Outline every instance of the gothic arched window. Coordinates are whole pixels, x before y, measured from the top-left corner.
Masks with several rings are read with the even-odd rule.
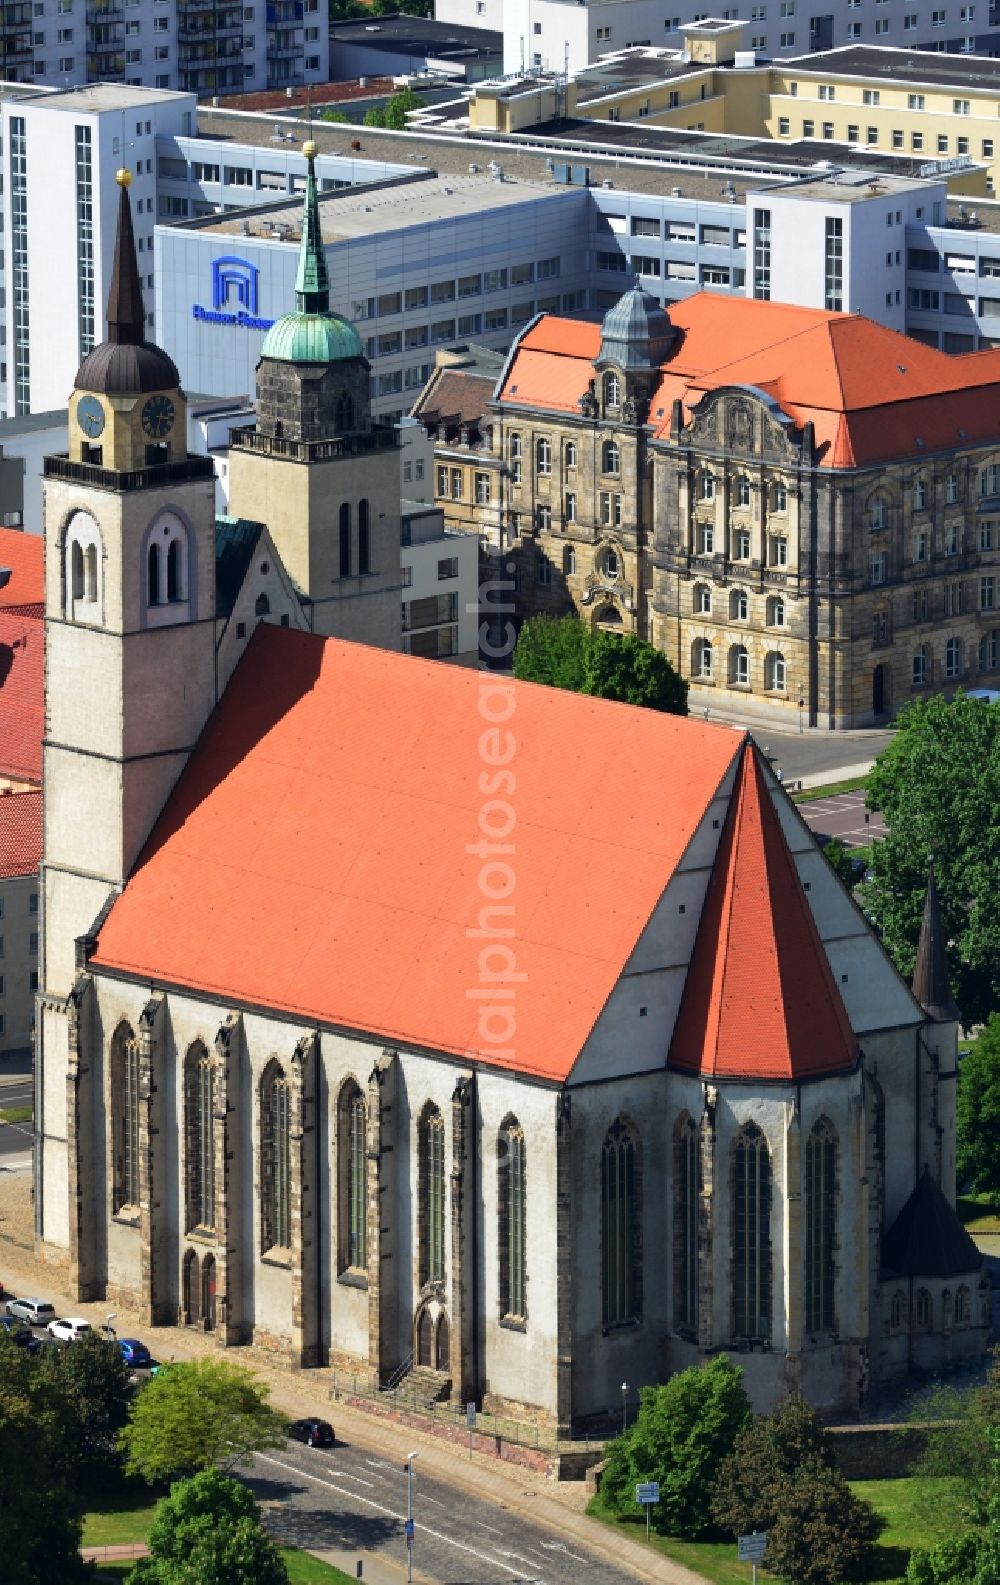
[[[834,1254],[836,1230],[835,1180],[836,1176],[836,1137],[831,1124],[822,1118],[814,1126],[807,1140],[805,1156],[805,1293],[806,1327],[811,1332],[832,1330],[834,1323]]]
[[[267,1067],[261,1081],[261,1249],[291,1248],[290,1119],[290,1083],[279,1064],[273,1060]]]
[[[930,1330],[932,1314],[932,1302],[930,1292],[926,1289],[919,1289],[915,1301],[915,1322],[917,1327],[923,1330]]]
[[[179,539],[174,538],[168,543],[166,561],[166,598],[168,602],[176,602],[185,598],[182,583],[182,547]]]
[[[443,1116],[435,1106],[429,1104],[422,1114],[418,1128],[418,1230],[419,1272],[421,1285],[445,1279],[445,1132]]]
[[[738,1338],[769,1339],[771,1331],[771,1254],[770,1231],[771,1183],[770,1153],[764,1135],[754,1123],[746,1123],[734,1140],[732,1174],[734,1246],[733,1253],[733,1315],[734,1333]]]
[[[147,603],[150,607],[160,604],[160,558],[158,544],[150,543],[147,555]]]
[[[348,503],[342,503],[339,512],[339,574],[342,578],[351,576],[351,536],[350,507]]]
[[[697,1129],[692,1117],[684,1115],[678,1120],[674,1135],[674,1325],[678,1330],[695,1331],[698,1325],[698,1217],[700,1197],[700,1166]]]
[[[138,1046],[130,1025],[120,1024],[112,1037],[110,1069],[113,1148],[113,1213],[138,1207],[140,1198],[139,1143],[139,1057]]]
[[[515,1118],[508,1118],[502,1126],[498,1140],[498,1240],[499,1262],[499,1305],[501,1317],[525,1318],[527,1314],[526,1295],[526,1214],[525,1147],[523,1131]]]
[[[214,1083],[214,1064],[203,1044],[198,1041],[188,1052],[185,1061],[184,1086],[187,1230],[199,1227],[209,1229],[215,1226],[215,1172],[213,1123],[215,1106]]]
[[[609,1130],[603,1143],[601,1173],[603,1323],[610,1326],[639,1318],[641,1306],[641,1263],[640,1240],[641,1216],[636,1143],[630,1128],[619,1118]]]
[[[352,1081],[348,1081],[341,1090],[339,1106],[338,1133],[340,1243],[339,1268],[367,1271],[367,1181],[366,1104],[360,1088]]]
[[[102,551],[100,533],[95,519],[87,512],[79,511],[74,513],[66,527],[63,551],[63,594],[65,613],[70,620],[82,619],[91,622],[99,620],[101,612],[101,573]]]
[[[358,505],[358,573],[363,575],[371,573],[369,506],[368,498],[362,498]]]

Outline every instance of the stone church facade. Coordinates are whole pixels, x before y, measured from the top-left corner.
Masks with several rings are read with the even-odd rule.
[[[607,313],[602,327],[542,315],[521,333],[477,426],[466,420],[471,464],[477,451],[502,462],[497,496],[480,515],[483,546],[496,547],[518,567],[520,616],[576,610],[590,623],[650,639],[692,683],[692,707],[720,705],[825,727],[863,726],[888,719],[906,701],[945,689],[997,686],[1000,670],[1000,450],[995,416],[1000,367],[994,354],[952,358],[861,318],[703,293],[665,310],[637,286]],[[417,410],[456,462],[454,439],[446,441],[447,415],[424,404]]]
[[[40,1249],[65,1262],[79,1298],[137,1302],[151,1325],[196,1324],[226,1346],[252,1340],[307,1368],[341,1363],[380,1385],[416,1370],[430,1392],[527,1413],[566,1431],[618,1403],[620,1382],[649,1383],[722,1348],[740,1352],[759,1405],[798,1387],[823,1407],[858,1405],[873,1381],[982,1352],[989,1308],[978,1255],[954,1215],[954,1092],[957,1033],[932,885],[914,988],[903,985],[752,743],[722,728],[510,682],[312,633],[300,579],[284,568],[280,527],[266,541],[274,602],[240,641],[230,634],[239,612],[257,611],[260,543],[218,615],[236,541],[215,531],[209,475],[175,440],[184,399],[169,359],[145,343],[125,189],[108,342],[83,366],[70,406],[70,457],[49,459],[46,474],[47,742],[36,1172]],[[329,326],[295,321],[273,356],[353,349],[333,315]]]

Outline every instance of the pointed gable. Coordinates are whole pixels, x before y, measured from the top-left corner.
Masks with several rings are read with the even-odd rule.
[[[984,1258],[937,1183],[926,1169],[882,1241],[882,1270],[904,1276],[949,1277],[978,1272]]]
[[[857,1044],[765,781],[756,747],[747,739],[708,888],[667,1063],[682,1071],[718,1076],[763,1079],[803,1079],[851,1069],[857,1057]]]
[[[961,1014],[951,996],[947,960],[947,941],[940,910],[933,864],[931,864],[912,983],[913,994],[931,1019],[940,1022],[958,1020]]]

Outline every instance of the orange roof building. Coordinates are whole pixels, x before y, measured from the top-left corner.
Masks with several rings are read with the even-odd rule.
[[[225,1346],[254,1342],[302,1366],[347,1365],[373,1395],[415,1369],[418,1388],[567,1431],[620,1409],[620,1383],[647,1384],[721,1349],[740,1350],[753,1399],[762,1407],[797,1389],[825,1408],[859,1407],[867,1381],[982,1352],[988,1329],[977,1259],[953,1236],[956,1019],[950,1007],[936,894],[930,892],[917,998],[897,975],[755,745],[745,733],[302,632],[251,578],[286,576],[280,537],[230,524],[220,562],[211,481],[183,449],[183,396],[145,332],[124,187],[109,342],[89,353],[70,402],[70,459],[46,458],[46,692],[36,1193],[42,1241],[65,1259],[77,1298],[134,1302],[151,1326],[198,1325]],[[592,363],[572,357],[571,331],[545,322],[529,331],[531,366],[514,353],[486,441],[506,460],[508,387],[543,376],[550,408],[510,460],[543,480],[596,467],[612,506],[634,470],[636,502],[649,495],[639,421],[685,346],[682,328],[634,296],[605,321]],[[624,516],[604,542],[603,578],[616,588],[643,528]],[[919,1221],[927,1213],[950,1257],[921,1271]],[[572,461],[547,425],[573,400],[579,420]],[[756,396],[740,409],[763,450],[755,400],[784,437],[781,409]],[[925,1170],[938,1192],[913,1195]],[[747,432],[727,416],[718,438]],[[729,351],[752,358],[749,333]]]
[[[822,727],[858,727],[889,719],[903,703],[931,691],[1000,686],[1000,348],[953,357],[862,317],[704,292],[663,308],[637,285],[609,310],[601,326],[544,315],[523,330],[478,424],[490,444],[468,446],[469,459],[503,464],[476,526],[519,568],[519,616],[575,609],[592,623],[649,637],[692,684],[691,706]]]

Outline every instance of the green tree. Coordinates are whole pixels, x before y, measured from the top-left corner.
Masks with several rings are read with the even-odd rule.
[[[383,127],[394,130],[404,130],[407,124],[406,116],[408,112],[422,108],[425,102],[409,87],[405,87],[387,101],[384,107],[375,107],[368,111],[363,124],[374,127]]]
[[[838,878],[848,890],[853,890],[857,880],[855,869],[855,860],[843,842],[836,836],[823,844],[822,853]]]
[[[48,1420],[38,1421],[30,1391],[25,1389],[26,1352],[5,1336],[0,1341],[0,1567],[3,1577],[20,1585],[81,1585],[90,1578],[90,1569],[79,1557],[83,1521],[59,1465],[59,1433]]]
[[[664,1534],[697,1539],[712,1531],[710,1493],[717,1469],[750,1415],[749,1401],[743,1386],[743,1372],[724,1355],[716,1355],[703,1367],[692,1367],[672,1377],[665,1385],[642,1389],[639,1414],[630,1429],[611,1444],[601,1483],[601,1502],[617,1513],[636,1515],[635,1484],[651,1479],[660,1482],[660,1502],[652,1508],[651,1524]]]
[[[158,1502],[149,1538],[150,1555],[136,1564],[128,1577],[133,1585],[247,1585],[288,1585],[288,1571],[274,1543],[262,1528],[260,1508],[248,1488],[213,1469],[174,1484],[169,1496]]]
[[[916,1423],[933,1426],[915,1469],[916,1474],[938,1478],[960,1478],[964,1496],[980,1519],[985,1517],[994,1471],[994,1428],[1000,1425],[1000,1348],[994,1348],[985,1382],[981,1386],[962,1391],[944,1384],[923,1395],[913,1409],[912,1418]]]
[[[905,1575],[906,1585],[996,1585],[1000,1578],[1000,1425],[994,1423],[985,1435],[992,1455],[989,1475],[979,1486],[980,1501],[974,1505],[972,1517],[981,1521],[961,1535],[949,1538],[932,1549],[914,1549]]]
[[[350,120],[345,113],[331,108],[324,108],[318,112],[317,119],[324,122],[331,123],[346,123]]]
[[[950,703],[942,695],[912,703],[901,713],[893,740],[878,759],[867,783],[867,807],[883,811],[888,831],[873,848],[870,880],[861,888],[864,905],[904,978],[912,975],[927,879],[928,856],[933,855],[948,949],[952,987],[967,1026],[985,1020],[1000,1001],[1000,916],[994,901],[1000,890],[1000,822],[995,818],[1000,795],[1000,702],[989,704],[960,694]]]
[[[571,615],[563,618],[540,616],[528,619],[521,628],[513,655],[513,671],[516,678],[578,692],[584,689],[586,657],[590,634],[577,617]]]
[[[993,1013],[959,1069],[957,1103],[957,1161],[959,1181],[975,1189],[1000,1197],[1000,1014]]]
[[[247,1369],[226,1361],[203,1358],[196,1361],[175,1364],[149,1382],[131,1404],[128,1421],[120,1435],[128,1473],[141,1475],[150,1485],[218,1466],[231,1469],[247,1461],[256,1452],[285,1445],[287,1421],[267,1403],[268,1391]]]
[[[574,614],[560,618],[541,616],[529,619],[521,628],[513,658],[513,672],[517,678],[677,714],[687,714],[688,683],[678,676],[662,652],[636,635],[588,629]]]
[[[767,1568],[794,1585],[834,1585],[867,1577],[871,1561],[871,1551],[882,1524],[872,1508],[854,1495],[834,1466],[832,1443],[812,1409],[800,1398],[792,1398],[771,1415],[754,1419],[740,1433],[732,1451],[721,1465],[713,1489],[711,1507],[716,1522],[734,1536],[758,1530],[768,1533]]]
[[[72,1346],[62,1349],[47,1349],[35,1368],[39,1375],[33,1395],[36,1401],[45,1395],[57,1418],[59,1433],[78,1469],[98,1466],[116,1458],[118,1436],[125,1423],[132,1393],[129,1370],[116,1343],[91,1332]]]

